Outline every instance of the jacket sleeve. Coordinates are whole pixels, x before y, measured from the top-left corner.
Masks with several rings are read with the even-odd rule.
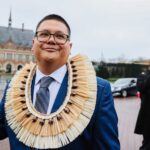
[[[5,127],[5,118],[4,105],[5,100],[6,96],[6,92],[8,87],[8,84],[7,84],[4,92],[2,100],[0,100],[0,140],[2,140],[6,138],[7,137],[7,133]]]
[[[96,120],[94,128],[94,139],[95,137],[93,144],[94,149],[92,150],[120,150],[120,144],[118,138],[118,126],[117,128],[118,120],[117,115],[115,110],[114,103],[111,91],[110,85],[107,81],[103,80],[102,79],[103,83],[102,84],[98,82],[98,88],[96,112]]]

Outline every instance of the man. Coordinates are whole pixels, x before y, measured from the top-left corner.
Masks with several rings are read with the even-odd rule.
[[[16,74],[5,93],[0,106],[0,138],[3,139],[8,136],[10,141],[11,150],[43,149],[77,150],[119,150],[120,148],[118,138],[117,117],[112,96],[108,82],[100,78],[96,78],[94,70],[88,59],[84,56],[78,55],[70,59],[68,58],[71,50],[72,44],[70,40],[71,32],[68,23],[60,16],[54,14],[44,17],[37,26],[36,33],[33,42],[32,50],[36,58],[36,65],[31,63],[27,65]]]
[[[150,148],[150,66],[149,64],[147,71],[142,73],[138,76],[137,84],[137,88],[140,93],[141,102],[141,106],[139,112],[135,129],[135,133],[143,135],[143,139],[142,146],[141,145],[140,150],[149,150]]]

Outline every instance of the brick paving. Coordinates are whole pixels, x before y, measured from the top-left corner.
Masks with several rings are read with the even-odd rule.
[[[121,98],[115,98],[115,102],[116,110],[118,115],[119,121],[118,125],[119,129],[119,137],[121,145],[121,150],[138,150],[141,144],[142,138],[142,136],[140,135],[134,134],[134,130],[137,117],[140,106],[140,99],[138,98],[132,97],[127,98],[129,99]]]
[[[7,139],[0,141],[0,150],[10,150],[9,145],[8,139]]]
[[[119,125],[118,123],[119,129],[119,137],[121,145],[121,150],[138,150],[140,145],[141,145],[142,137],[139,135],[134,134],[134,130],[135,124],[137,117],[140,105],[140,100],[138,98],[132,97],[134,98],[130,97],[128,99],[122,98],[115,98],[115,105],[119,120]],[[7,140],[0,141],[0,150],[10,150],[9,147],[8,140],[6,139]]]

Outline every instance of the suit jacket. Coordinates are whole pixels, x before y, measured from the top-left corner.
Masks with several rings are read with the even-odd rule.
[[[150,137],[150,73],[148,73],[145,77],[145,79],[141,83],[138,89],[139,89],[140,93],[141,101],[141,105],[138,116],[135,128],[135,133]]]
[[[120,146],[118,138],[118,131],[117,124],[118,120],[114,106],[114,104],[110,88],[110,84],[106,81],[100,78],[97,78],[97,89],[98,87],[96,106],[95,110],[90,122],[81,135],[80,135],[72,142],[65,146],[61,148],[58,148],[58,150],[119,150]],[[5,97],[7,89],[8,88],[6,88],[3,99],[2,100],[0,104],[0,139],[4,139],[4,138],[8,137],[10,142],[10,146],[12,150],[29,150],[34,149],[25,145],[17,139],[14,133],[10,127],[8,125],[5,116],[4,106],[5,102]],[[61,86],[52,109],[52,112],[56,111],[60,106],[62,104],[67,92],[67,87],[68,75],[66,75]],[[33,85],[35,84],[34,83],[34,78],[32,84]],[[31,92],[33,93],[33,87],[32,85],[32,90]]]

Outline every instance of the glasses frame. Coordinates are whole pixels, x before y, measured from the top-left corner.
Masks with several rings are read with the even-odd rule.
[[[49,38],[45,41],[40,41],[38,37],[38,33],[43,32],[44,32],[44,31],[36,31],[35,34],[35,36],[39,42],[45,43],[48,42],[52,35],[53,37],[53,38],[56,44],[60,45],[64,45],[69,39],[70,41],[70,36],[66,34],[62,34],[64,33],[61,34],[66,36],[65,42],[64,40],[64,43],[58,43],[56,39],[54,38],[57,38],[53,35],[57,35],[55,34],[59,32],[51,33],[47,31],[45,31],[46,32],[49,36]]]

